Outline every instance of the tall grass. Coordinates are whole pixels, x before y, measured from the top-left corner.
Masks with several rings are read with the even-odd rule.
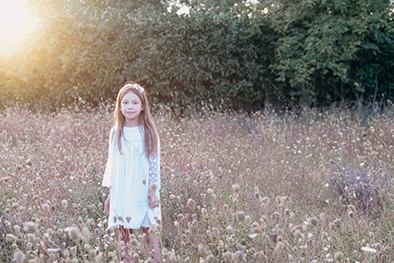
[[[394,210],[393,174],[394,170],[394,119],[391,111],[366,120],[361,120],[345,110],[321,113],[312,111],[299,116],[285,115],[280,116],[267,112],[247,116],[239,113],[227,114],[210,112],[190,118],[175,118],[165,108],[154,115],[161,137],[162,204],[163,218],[161,235],[164,262],[391,262],[394,258],[393,244]],[[112,123],[108,109],[85,110],[79,111],[65,110],[55,113],[33,113],[25,109],[11,108],[1,112],[0,122],[1,162],[0,185],[0,262],[117,262],[115,232],[106,232],[106,218],[102,209],[107,190],[100,186],[107,154],[108,133]],[[376,190],[375,201],[367,204],[375,206],[372,214],[363,207],[365,202],[349,179],[352,174],[368,177],[368,184],[359,181],[361,188],[366,185]],[[132,241],[135,262],[149,262],[142,234],[137,232]]]

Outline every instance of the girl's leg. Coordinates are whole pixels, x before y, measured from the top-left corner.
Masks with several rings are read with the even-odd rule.
[[[161,245],[156,231],[155,230],[143,227],[141,229],[146,236],[145,237],[148,247],[149,251],[154,263],[160,263],[162,262],[161,257]]]
[[[118,245],[117,249],[118,255],[121,261],[126,262],[124,263],[132,262],[132,256],[130,253],[131,248],[130,241],[130,236],[133,232],[134,231],[130,229],[126,229],[122,226],[119,226],[118,231]]]

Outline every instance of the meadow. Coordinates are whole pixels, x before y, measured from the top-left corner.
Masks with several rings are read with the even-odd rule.
[[[350,111],[333,109],[323,112],[309,110],[299,115],[262,112],[251,114],[209,112],[183,117],[172,115],[169,109],[162,108],[155,111],[155,118],[161,138],[162,207],[163,221],[160,229],[164,262],[390,262],[394,262],[394,119],[393,108],[372,117],[359,117]],[[106,219],[102,206],[109,190],[100,186],[107,156],[109,130],[112,124],[112,117],[109,108],[85,109],[64,109],[54,113],[32,112],[25,108],[14,107],[0,111],[0,164],[0,262],[118,262],[116,251],[116,237],[114,231],[106,231]],[[147,258],[142,233],[136,233],[132,238],[134,262],[152,262]]]

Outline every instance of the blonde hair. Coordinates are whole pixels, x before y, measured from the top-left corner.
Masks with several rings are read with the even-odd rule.
[[[144,145],[145,155],[148,157],[153,156],[157,154],[159,141],[158,134],[157,130],[152,118],[145,90],[138,84],[133,82],[127,82],[119,91],[117,97],[116,104],[114,112],[115,125],[116,135],[116,142],[118,146],[119,151],[122,152],[121,137],[125,135],[123,135],[123,128],[125,124],[125,118],[121,111],[121,101],[125,95],[131,92],[135,94],[141,101],[142,105],[142,110],[138,118],[138,124],[143,126],[144,136]]]

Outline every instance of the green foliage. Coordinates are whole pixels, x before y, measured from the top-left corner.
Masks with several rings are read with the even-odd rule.
[[[388,1],[358,0],[329,0],[265,1],[255,4],[244,1],[225,0],[221,1],[180,1],[190,7],[190,14],[178,15],[176,7],[168,8],[171,2],[158,0],[121,2],[112,0],[67,1],[63,0],[35,0],[29,2],[42,20],[41,27],[25,48],[10,60],[0,59],[0,105],[8,104],[16,99],[53,109],[81,101],[96,105],[109,100],[113,101],[118,90],[127,80],[137,81],[144,85],[154,100],[175,107],[200,109],[202,104],[216,109],[222,106],[249,111],[263,108],[267,102],[277,105],[303,106],[324,106],[341,101],[371,103],[375,105],[387,99],[394,100],[394,27]]]
[[[276,50],[277,60],[273,67],[279,72],[278,80],[289,84],[285,94],[296,99],[302,104],[306,103],[311,105],[313,100],[317,105],[328,104],[340,100],[353,100],[364,95],[365,99],[369,100],[372,89],[393,97],[389,87],[394,80],[388,73],[393,71],[393,33],[394,27],[389,9],[389,1],[359,0],[348,1],[336,0],[300,0],[298,1],[279,1],[271,14],[273,28],[279,35],[278,46]],[[375,95],[373,102],[377,99]]]
[[[269,42],[270,36],[261,32],[251,32],[251,22],[246,16],[236,17],[232,14],[224,14],[197,12],[185,17],[171,14],[154,19],[146,24],[141,24],[139,28],[133,31],[132,39],[142,39],[136,62],[131,65],[129,75],[136,75],[137,80],[152,87],[152,92],[162,101],[175,105],[196,107],[203,102],[214,107],[224,103],[228,106],[238,108],[247,108],[253,105],[262,105],[265,94],[269,93],[270,87],[264,84],[264,79],[270,77],[268,68],[264,68],[263,60],[269,61],[268,52],[273,52]],[[266,49],[261,48],[264,44]]]

